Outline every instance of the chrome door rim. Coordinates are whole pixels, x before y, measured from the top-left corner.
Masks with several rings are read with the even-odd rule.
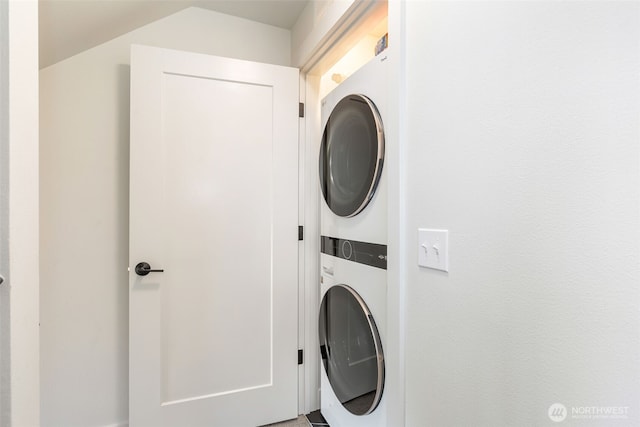
[[[375,123],[377,144],[376,155],[374,170],[367,193],[358,207],[347,214],[337,213],[327,200],[327,184],[322,182],[322,174],[321,177],[321,188],[325,202],[336,215],[349,218],[358,215],[369,203],[375,194],[381,175],[384,163],[385,149],[385,137],[383,124],[378,110],[374,103],[366,96],[361,94],[351,94],[342,98],[334,107],[329,117],[328,123],[336,108],[341,102],[347,99],[356,98],[367,105]],[[325,125],[322,138],[320,154],[320,173],[323,173],[322,159],[326,154],[329,148],[326,144],[327,138],[327,125]],[[324,179],[329,179],[325,175]],[[331,165],[330,167],[324,169],[331,169]]]

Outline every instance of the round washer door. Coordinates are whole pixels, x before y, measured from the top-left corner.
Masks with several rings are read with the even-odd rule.
[[[384,357],[380,337],[374,319],[364,301],[356,291],[349,286],[340,284],[331,287],[324,296],[321,304],[319,322],[319,336],[321,356],[324,368],[335,395],[345,408],[354,415],[365,415],[371,413],[377,406],[381,399],[384,385]]]
[[[377,109],[371,100],[362,95],[353,94],[345,97],[335,106],[326,123],[321,143],[319,163],[320,182],[324,199],[331,210],[337,215],[343,217],[351,217],[356,215],[366,207],[374,194],[382,171],[385,146],[383,125]]]

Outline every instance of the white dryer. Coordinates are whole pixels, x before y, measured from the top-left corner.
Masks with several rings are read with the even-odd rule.
[[[358,241],[387,244],[387,184],[384,162],[386,140],[384,130],[388,81],[387,50],[371,60],[337,87],[322,100],[321,114],[323,130],[319,159],[319,180],[324,201],[321,205],[320,225],[321,235]]]
[[[384,350],[386,329],[387,261],[387,185],[384,164],[385,146],[384,119],[386,112],[387,84],[387,50],[373,59],[350,77],[322,100],[323,135],[320,152],[320,183],[324,200],[321,204],[321,304],[319,318],[319,332],[321,361],[321,413],[332,427],[384,427],[386,423]]]

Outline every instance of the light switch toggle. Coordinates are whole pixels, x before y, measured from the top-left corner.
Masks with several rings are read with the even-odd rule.
[[[439,249],[438,245],[433,245],[432,248],[436,255],[439,256]],[[428,247],[426,244],[422,244],[421,246],[424,250],[427,255],[428,255]]]
[[[448,230],[424,229],[418,229],[418,265],[425,267],[444,271],[448,271]]]

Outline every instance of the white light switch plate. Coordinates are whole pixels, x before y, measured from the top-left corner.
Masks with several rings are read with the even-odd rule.
[[[418,229],[418,265],[420,266],[448,272],[449,268],[448,261],[448,230],[424,229]]]

